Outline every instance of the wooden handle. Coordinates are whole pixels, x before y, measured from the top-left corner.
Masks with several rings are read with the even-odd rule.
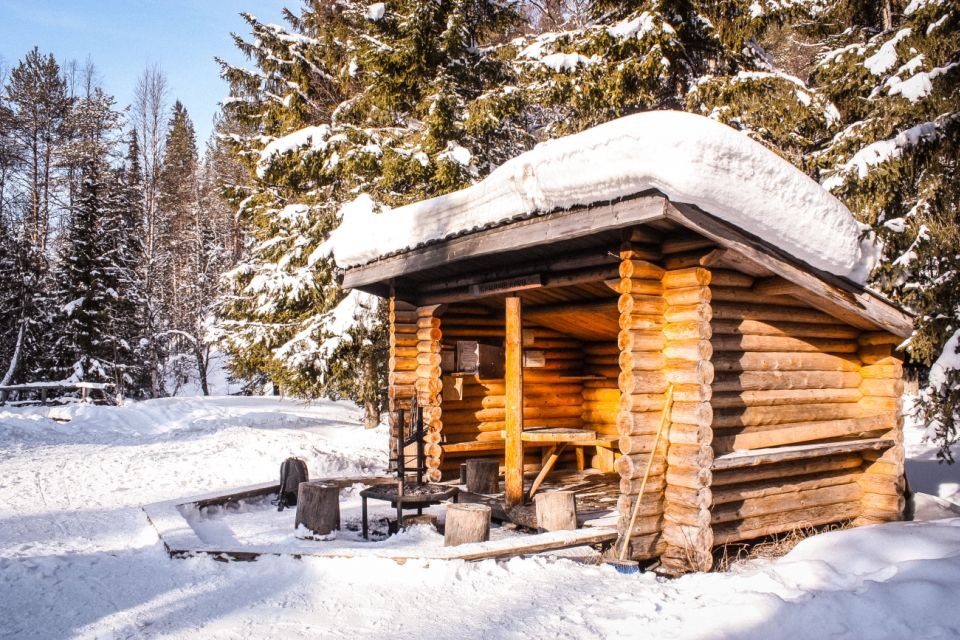
[[[649,475],[653,460],[663,431],[665,426],[668,422],[673,399],[673,386],[671,383],[667,388],[665,401],[661,419],[649,457],[638,495],[632,512],[630,521],[618,559],[622,562],[625,558],[630,542],[633,530]]]

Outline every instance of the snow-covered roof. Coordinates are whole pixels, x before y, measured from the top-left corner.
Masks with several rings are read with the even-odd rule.
[[[328,241],[338,265],[345,268],[365,264],[379,258],[474,230],[505,223],[512,219],[627,197],[653,189],[674,201],[691,204],[774,245],[806,264],[862,284],[877,260],[877,250],[871,239],[863,239],[864,229],[841,202],[790,163],[742,133],[707,118],[684,112],[654,111],[624,117],[573,135],[548,141],[502,165],[481,182],[463,190],[391,210],[376,211],[372,201],[365,195],[344,207],[342,223]]]

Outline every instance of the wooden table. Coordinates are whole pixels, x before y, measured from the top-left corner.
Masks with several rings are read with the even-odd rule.
[[[555,464],[563,450],[569,445],[578,446],[596,446],[598,443],[596,431],[591,430],[568,428],[528,428],[521,433],[521,441],[549,446],[544,455],[545,460],[540,471],[532,484],[528,497],[532,499],[542,483]]]

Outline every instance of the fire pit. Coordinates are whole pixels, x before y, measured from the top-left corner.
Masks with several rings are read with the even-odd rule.
[[[402,513],[404,508],[411,509],[417,509],[418,515],[422,513],[424,507],[435,505],[452,498],[454,502],[458,502],[459,487],[438,484],[405,482],[401,491],[399,482],[395,484],[383,484],[370,487],[361,491],[360,495],[362,499],[362,534],[364,539],[368,539],[368,514],[367,499],[387,501],[397,509],[397,525],[398,531],[402,522]]]
[[[422,408],[418,407],[416,395],[410,401],[409,425],[405,419],[404,409],[400,408],[396,436],[396,483],[373,486],[360,492],[362,499],[362,534],[364,539],[368,539],[368,519],[367,502],[368,498],[390,502],[397,512],[396,531],[401,531],[404,508],[417,509],[418,515],[422,515],[423,508],[437,504],[451,498],[456,502],[460,491],[457,487],[423,482],[425,467],[424,444],[424,428]],[[415,472],[416,482],[407,481],[406,450],[411,444],[416,446],[416,463]]]

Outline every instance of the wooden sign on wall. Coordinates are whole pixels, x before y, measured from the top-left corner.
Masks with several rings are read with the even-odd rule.
[[[471,294],[477,296],[516,291],[527,289],[536,288],[542,286],[542,282],[540,273],[492,281],[469,286]]]

